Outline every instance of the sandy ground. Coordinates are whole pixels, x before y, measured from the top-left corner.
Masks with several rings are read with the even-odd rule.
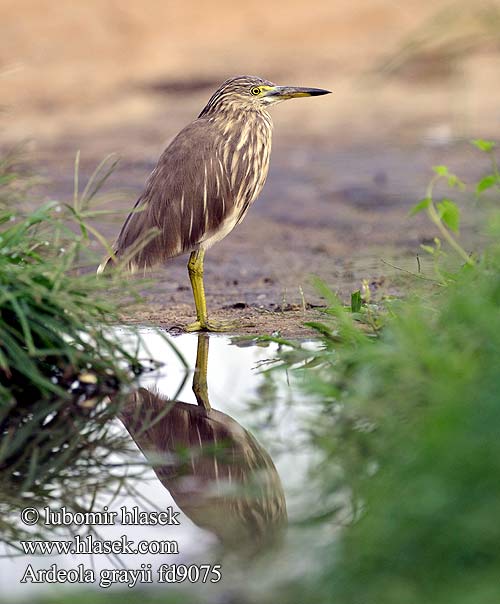
[[[83,4],[45,0],[0,1],[2,32],[0,37],[1,147],[5,149],[24,141],[27,158],[48,181],[42,193],[51,198],[68,199],[73,187],[73,160],[80,148],[82,181],[106,154],[116,153],[123,157],[107,188],[125,192],[112,206],[123,210],[132,206],[164,145],[186,123],[195,117],[219,82],[236,73],[254,73],[277,82],[325,87],[334,91],[333,95],[284,103],[272,111],[275,122],[274,148],[267,185],[242,225],[208,253],[205,272],[209,307],[218,318],[237,316],[256,325],[245,331],[305,335],[303,320],[315,319],[320,301],[311,284],[311,273],[320,276],[345,299],[367,279],[376,295],[398,293],[401,273],[385,264],[383,260],[414,271],[419,244],[436,234],[424,220],[407,218],[408,209],[423,195],[432,165],[445,163],[471,181],[487,167],[466,141],[476,137],[500,137],[500,103],[499,2],[452,2],[375,0],[369,3],[325,0],[263,3],[253,0],[244,3],[185,1],[88,1]],[[147,292],[148,305],[128,319],[175,327],[194,319],[184,259],[179,257],[155,273],[156,285]],[[122,217],[98,225],[110,239],[117,233]]]

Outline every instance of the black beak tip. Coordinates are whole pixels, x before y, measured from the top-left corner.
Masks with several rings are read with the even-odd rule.
[[[331,91],[324,89],[312,89],[311,92],[311,96],[319,96],[329,94],[331,93]]]

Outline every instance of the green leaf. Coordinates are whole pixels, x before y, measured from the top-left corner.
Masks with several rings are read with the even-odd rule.
[[[452,188],[456,186],[462,190],[465,188],[465,183],[461,180],[459,179],[457,175],[451,173],[448,177],[448,186]]]
[[[358,313],[361,309],[362,305],[362,301],[361,294],[359,290],[356,291],[352,293],[351,294],[351,309],[352,313]]]
[[[427,197],[423,199],[414,206],[413,206],[409,212],[409,215],[412,216],[429,207],[430,203],[431,203],[431,199]]]
[[[496,143],[492,141],[480,139],[476,139],[471,141],[474,146],[480,150],[489,153],[496,147]]]
[[[449,172],[447,166],[441,165],[437,166],[435,166],[433,167],[433,171],[437,174],[443,176],[448,176],[449,174]]]
[[[312,322],[307,322],[303,324],[317,331],[321,334],[325,336],[330,337],[332,334],[332,329],[328,326],[324,324],[325,323],[310,321]]]
[[[480,193],[494,186],[498,181],[497,177],[493,174],[489,174],[483,178],[479,181],[476,187],[476,193]]]
[[[443,223],[451,230],[458,233],[460,222],[460,211],[456,204],[452,201],[448,199],[444,199],[437,204],[438,213]]]
[[[436,250],[432,246],[421,244],[421,249],[422,249],[430,254],[435,254]]]

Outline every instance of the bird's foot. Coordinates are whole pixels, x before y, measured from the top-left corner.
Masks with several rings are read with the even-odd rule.
[[[239,328],[246,327],[251,327],[255,325],[248,323],[244,323],[236,321],[220,321],[209,319],[202,321],[198,320],[186,326],[185,330],[188,332],[226,332],[235,331]]]

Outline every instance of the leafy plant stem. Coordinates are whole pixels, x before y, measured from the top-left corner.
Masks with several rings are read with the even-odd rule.
[[[458,243],[443,223],[435,206],[433,198],[433,193],[434,187],[441,177],[441,174],[436,174],[431,180],[427,189],[427,196],[429,203],[426,209],[428,216],[438,229],[443,237],[447,242],[469,266],[474,266],[475,262],[463,248]]]

